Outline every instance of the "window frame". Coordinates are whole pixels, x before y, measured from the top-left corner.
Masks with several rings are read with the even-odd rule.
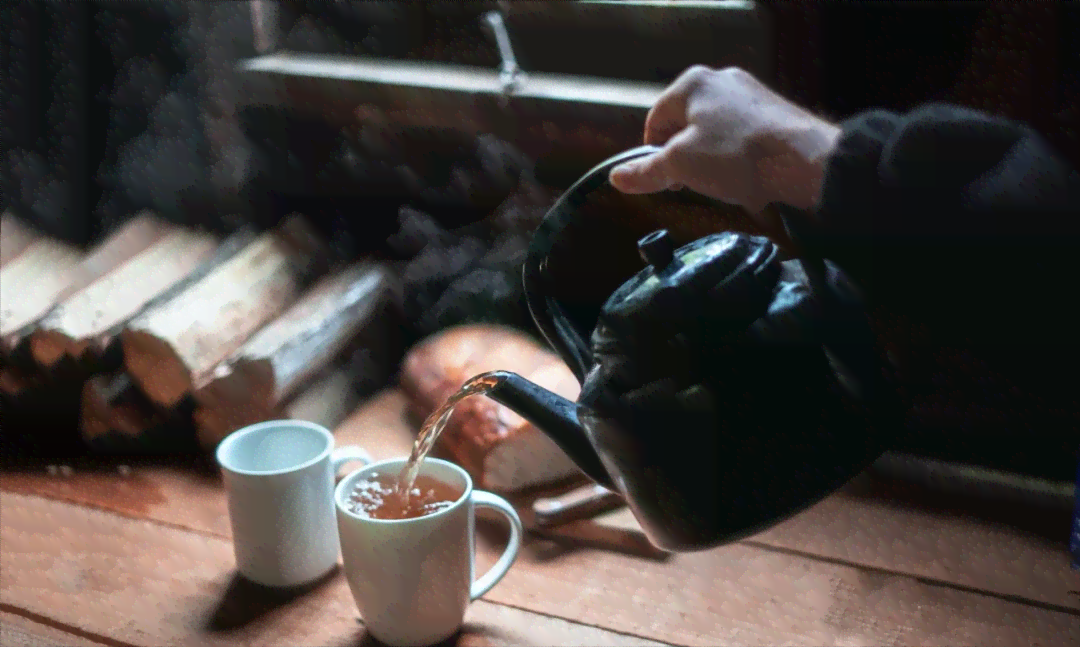
[[[329,22],[341,23],[346,11],[319,16],[316,10],[340,6],[332,0],[250,0],[260,53],[269,54],[285,50],[300,53],[345,55],[496,67],[500,59],[490,31],[481,26],[483,13],[497,8],[502,14],[515,55],[524,71],[570,74],[666,84],[691,65],[701,64],[717,68],[738,64],[769,83],[775,74],[772,16],[775,2],[768,0],[579,0],[556,2],[542,0],[435,2],[386,9],[384,14],[365,13],[366,25],[376,30],[402,18],[416,24],[407,36],[416,42],[389,54],[363,50],[363,45],[338,34],[337,42],[318,49],[290,40],[288,33],[306,20],[311,31],[339,32]],[[471,57],[455,57],[452,47],[463,45],[459,39],[439,48],[439,26],[444,24],[449,27],[467,27],[481,54]]]
[[[745,66],[769,84],[773,77],[771,2],[759,0],[678,1],[634,0],[627,2],[530,2],[426,3],[422,6],[432,15],[443,14],[479,22],[482,10],[501,8],[514,51],[528,80],[520,91],[506,96],[499,88],[496,57],[489,57],[489,66],[465,65],[412,55],[382,56],[315,53],[290,47],[282,32],[299,21],[296,1],[251,0],[260,57],[240,63],[241,70],[255,83],[244,95],[246,104],[276,105],[302,111],[340,127],[354,127],[359,123],[406,127],[448,128],[469,134],[490,133],[514,142],[558,183],[568,183],[605,158],[640,144],[645,116],[659,94],[674,77],[693,64]],[[567,55],[560,65],[531,65],[528,53],[544,46],[545,38],[574,28],[579,42],[598,40],[606,32],[608,41],[625,39],[631,49],[641,44],[622,34],[638,34],[656,46],[684,57],[669,56],[663,73],[644,78],[630,73],[631,61],[621,74],[619,51],[608,57],[609,69],[594,65],[591,75],[577,74],[575,57]],[[704,41],[731,43],[738,39],[712,39],[713,34],[740,29],[748,24],[760,27],[756,42],[748,40],[725,50]],[[455,75],[466,80],[467,89],[442,87],[436,79]],[[696,34],[698,48],[687,46],[687,35],[673,28],[681,23]],[[490,34],[484,36],[493,52],[498,51]],[[383,66],[388,74],[373,73],[373,67]]]

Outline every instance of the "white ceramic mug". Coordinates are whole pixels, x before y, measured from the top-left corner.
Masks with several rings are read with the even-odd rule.
[[[426,458],[419,472],[456,488],[463,493],[452,506],[430,515],[402,520],[365,519],[351,511],[349,501],[357,483],[373,473],[397,476],[407,460],[400,458],[371,464],[348,475],[336,486],[335,500],[345,574],[366,629],[379,642],[396,647],[408,647],[435,644],[451,636],[461,628],[468,605],[491,589],[506,573],[516,558],[522,538],[522,524],[515,510],[507,501],[491,493],[473,490],[471,478],[463,469],[447,461]],[[506,549],[489,571],[475,581],[475,507],[491,508],[509,520],[511,533]]]
[[[308,584],[327,574],[336,566],[340,552],[333,503],[335,477],[342,466],[351,460],[371,464],[372,458],[360,447],[348,446],[333,450],[334,438],[324,427],[310,422],[294,420],[278,420],[251,425],[229,435],[217,446],[216,457],[221,469],[227,495],[237,569],[247,579],[267,586],[290,587]]]

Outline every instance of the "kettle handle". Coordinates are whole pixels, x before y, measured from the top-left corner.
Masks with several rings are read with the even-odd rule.
[[[888,388],[883,377],[876,352],[877,344],[864,310],[865,306],[851,295],[837,289],[830,280],[825,256],[818,247],[812,234],[801,224],[810,221],[805,212],[781,203],[774,203],[790,239],[800,242],[805,249],[801,259],[810,286],[824,301],[827,308],[838,317],[821,329],[823,344],[859,381],[863,399],[874,404],[880,411],[889,411],[888,405],[897,406],[895,398],[890,401]]]
[[[546,262],[556,239],[574,218],[591,193],[607,184],[610,171],[621,163],[655,153],[662,149],[655,146],[645,145],[622,152],[600,163],[584,175],[559,197],[546,214],[534,234],[522,272],[524,293],[531,316],[545,339],[565,361],[580,383],[584,384],[585,376],[593,363],[591,349],[586,340],[592,331],[580,332],[556,300],[544,294],[544,278]]]

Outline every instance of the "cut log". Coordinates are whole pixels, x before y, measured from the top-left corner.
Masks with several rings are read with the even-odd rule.
[[[30,337],[31,353],[36,364],[44,369],[50,369],[67,356],[76,360],[88,353],[100,355],[112,340],[114,331],[135,316],[156,297],[187,278],[212,256],[218,244],[213,235],[174,228],[149,247],[105,276],[66,300],[41,321]]]
[[[95,340],[84,354],[91,353],[102,359],[95,368],[96,372],[112,372],[122,369],[122,353],[121,334],[128,324],[140,315],[162,307],[208,276],[242,251],[259,237],[255,227],[244,227],[233,233],[217,247],[209,259],[204,262],[186,277],[154,297],[139,310],[137,314],[107,330],[105,334]]]
[[[133,438],[144,432],[152,424],[149,416],[129,404],[125,392],[133,387],[128,376],[121,374],[95,376],[87,380],[83,390],[81,417],[81,431],[85,440],[94,441],[107,435],[111,432],[118,432]]]
[[[236,254],[170,300],[150,308],[131,321],[120,334],[125,369],[139,388],[155,406],[171,410],[190,395],[195,386],[208,380],[212,371],[252,335],[297,300],[312,271],[327,254],[323,246],[293,232],[306,226],[295,217],[279,229],[261,235]]]
[[[5,265],[23,252],[33,243],[42,237],[31,228],[24,224],[11,213],[5,212],[0,218],[0,267]]]
[[[28,389],[33,387],[36,382],[34,377],[25,375],[16,369],[11,367],[6,367],[0,370],[0,394],[8,398],[15,399]]]
[[[24,329],[45,314],[57,299],[72,282],[83,255],[77,248],[53,239],[41,238],[31,244],[20,254],[0,269],[0,352],[7,360],[18,344],[19,336]]]
[[[470,378],[491,370],[512,371],[564,397],[576,400],[580,387],[572,373],[559,358],[522,333],[505,327],[486,325],[465,325],[433,335],[410,351],[402,365],[401,386],[410,401],[410,411],[420,420],[429,415]],[[577,467],[551,439],[510,409],[483,396],[475,396],[459,402],[437,443],[477,480],[477,487],[504,492],[512,492],[584,477]]]
[[[197,451],[194,440],[189,417],[185,418],[180,414],[169,417],[156,410],[136,388],[124,372],[92,376],[85,382],[82,393],[80,417],[80,435],[85,445],[96,452],[112,454],[172,455]]]
[[[195,416],[199,441],[204,448],[211,449],[228,434],[244,426],[280,416],[282,404],[339,355],[392,294],[393,283],[389,271],[380,265],[363,264],[350,267],[323,279],[282,315],[257,333],[212,372],[197,379],[193,395],[198,407]]]
[[[12,270],[23,266],[23,259],[35,261],[26,268],[34,267],[34,273],[15,278],[10,282],[5,275],[0,281],[5,286],[12,286],[16,305],[10,317],[6,306],[0,330],[3,352],[9,356],[22,355],[21,346],[28,341],[38,322],[54,310],[56,304],[61,304],[144,251],[175,228],[148,213],[143,213],[128,221],[88,254],[84,256],[77,250],[52,240],[40,240],[10,265]]]

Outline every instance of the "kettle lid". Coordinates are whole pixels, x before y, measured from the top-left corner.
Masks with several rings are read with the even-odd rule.
[[[660,229],[638,240],[638,250],[647,266],[617,289],[604,304],[601,316],[608,325],[630,324],[637,319],[679,321],[708,315],[714,323],[726,322],[736,330],[743,330],[766,311],[780,272],[780,251],[776,244],[764,237],[732,232],[709,235],[678,248],[667,230]]]

